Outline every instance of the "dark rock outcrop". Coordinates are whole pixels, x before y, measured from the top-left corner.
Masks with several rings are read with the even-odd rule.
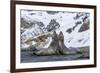
[[[58,11],[45,11],[49,14],[53,14],[52,15],[60,12]]]
[[[54,19],[52,19],[49,24],[49,26],[48,24],[46,29],[48,30],[46,31],[53,31],[60,27],[60,24]]]
[[[89,20],[88,22],[84,22],[81,27],[80,26],[79,32],[81,32],[85,31],[89,29]]]
[[[66,30],[66,32],[70,33],[75,30],[76,27],[82,23],[81,21],[77,21],[75,24],[75,26],[73,26],[73,27]]]

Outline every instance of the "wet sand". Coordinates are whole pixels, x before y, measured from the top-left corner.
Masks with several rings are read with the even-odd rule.
[[[25,63],[36,62],[43,62],[56,61],[67,61],[71,60],[69,61],[74,60],[78,60],[89,59],[89,54],[87,53],[81,54],[77,54],[63,55],[55,55],[41,56],[33,55],[33,52],[31,51],[21,51],[21,63]]]

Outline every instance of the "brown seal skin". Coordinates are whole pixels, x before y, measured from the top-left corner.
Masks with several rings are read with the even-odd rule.
[[[61,30],[58,36],[60,49],[61,54],[68,54],[66,53],[70,50],[65,46],[64,41],[64,36],[62,32]]]
[[[58,36],[55,30],[52,35],[52,41],[48,48],[46,49],[40,50],[36,52],[33,53],[36,55],[51,55],[55,54],[55,55],[68,54],[68,50],[70,50],[65,46],[64,41],[64,36],[62,32],[60,31],[59,35]]]

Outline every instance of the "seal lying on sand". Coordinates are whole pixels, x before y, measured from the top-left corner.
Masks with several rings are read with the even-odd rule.
[[[70,53],[68,48],[65,46],[64,41],[64,36],[62,32],[60,31],[59,35],[56,35],[58,34],[54,31],[52,35],[52,41],[47,49],[40,50],[36,52],[35,52],[32,54],[39,55],[51,55],[55,54],[58,55],[65,54],[69,54]]]

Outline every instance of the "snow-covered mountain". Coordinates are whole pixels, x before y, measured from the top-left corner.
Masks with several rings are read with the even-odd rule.
[[[90,37],[89,36],[90,31],[89,30],[90,21],[89,20],[90,15],[89,13],[81,12],[74,12],[58,11],[42,11],[26,10],[21,10],[21,19],[20,17],[21,21],[21,47],[23,48],[27,48],[31,46],[32,45],[34,45],[38,47],[40,46],[41,47],[48,47],[51,41],[51,37],[50,36],[54,30],[59,34],[60,31],[62,31],[64,35],[64,42],[65,44],[68,48],[73,47],[82,47],[89,46]],[[41,39],[38,37],[42,37],[42,39]],[[41,40],[43,41],[40,41]]]

